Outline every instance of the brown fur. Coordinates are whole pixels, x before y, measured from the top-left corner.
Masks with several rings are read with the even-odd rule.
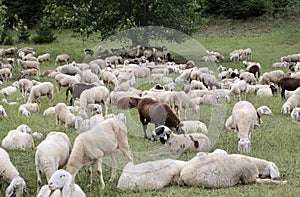
[[[259,78],[260,76],[260,70],[259,66],[255,65],[254,65],[249,68],[249,72],[254,74],[255,77]]]
[[[300,79],[293,78],[287,77],[283,77],[278,80],[278,85],[281,89],[281,98],[284,98],[285,100],[285,90],[291,91],[296,90],[299,86],[300,88]]]

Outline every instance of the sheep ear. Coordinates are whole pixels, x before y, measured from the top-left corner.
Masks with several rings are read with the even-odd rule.
[[[6,197],[9,197],[13,195],[15,184],[15,180],[12,180],[10,184],[7,188],[5,194]]]
[[[71,174],[68,173],[64,175],[66,176],[66,177],[64,186],[62,190],[62,196],[71,196],[72,185],[73,183],[73,178]]]
[[[270,175],[271,179],[278,178],[280,175],[279,170],[275,163],[271,162],[269,162],[268,166],[270,173]]]

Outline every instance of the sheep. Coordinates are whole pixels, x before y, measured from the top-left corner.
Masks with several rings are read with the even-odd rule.
[[[66,101],[68,98],[69,91],[72,95],[72,96],[70,100],[70,105],[73,106],[76,99],[77,98],[79,99],[81,94],[84,90],[89,89],[93,87],[97,87],[96,86],[95,84],[79,83],[76,83],[72,84],[72,86],[67,88],[66,93]]]
[[[199,152],[208,152],[212,146],[211,143],[210,139],[203,133],[198,133],[180,134],[176,134],[172,132],[169,128],[163,125],[156,127],[154,131],[152,133],[152,137],[154,138],[158,135],[162,144],[166,144],[170,151],[175,154],[182,153],[186,151]]]
[[[47,116],[53,114],[55,114],[55,105],[54,107],[50,107],[44,110],[43,115],[43,116]]]
[[[281,98],[284,99],[285,99],[285,90],[291,91],[296,90],[299,86],[300,88],[300,79],[298,79],[287,77],[283,77],[278,80],[278,85],[281,89]]]
[[[209,90],[207,88],[203,83],[203,82],[195,80],[193,80],[191,81],[190,90],[200,89],[198,90]]]
[[[28,97],[27,103],[31,103],[34,99],[35,100],[39,103],[40,103],[40,97],[43,96],[47,96],[48,98],[48,104],[52,103],[52,102],[54,98],[54,92],[53,87],[54,87],[52,83],[50,82],[43,82],[39,84],[32,87],[30,91],[30,93]]]
[[[239,100],[241,100],[242,93],[243,94],[245,95],[247,88],[247,86],[246,81],[242,80],[240,80],[235,82],[234,82],[231,87],[226,99],[228,103],[229,101],[230,103],[230,97],[236,95],[238,95]]]
[[[287,68],[288,67],[288,63],[286,62],[275,62],[272,64],[272,68]]]
[[[84,119],[80,116],[76,116],[75,119],[75,129],[77,129],[80,133],[88,130],[92,128],[96,125],[103,121],[105,119],[102,114],[96,114],[98,115],[93,115],[92,117],[85,119]]]
[[[88,89],[85,90],[81,93],[80,98],[80,109],[85,110],[88,104],[97,103],[103,102],[105,107],[105,114],[108,114],[109,108],[110,99],[109,95],[109,91],[106,87],[102,86],[98,86]]]
[[[257,96],[266,97],[272,97],[274,92],[273,93],[271,88],[259,88],[256,93]]]
[[[59,103],[55,106],[56,120],[56,125],[58,125],[60,121],[63,125],[64,123],[65,128],[67,128],[74,127],[75,123],[75,115],[71,113],[69,109],[68,108],[65,103]]]
[[[249,84],[255,85],[256,83],[255,75],[252,73],[248,72],[244,72],[240,74],[239,77],[240,79],[245,81]]]
[[[35,54],[29,53],[25,55],[22,59],[22,60],[27,61],[37,61],[37,57],[36,59]]]
[[[221,83],[217,81],[216,77],[212,74],[208,73],[203,73],[200,75],[200,79],[206,87],[207,88],[211,89],[215,88],[217,89],[221,88]]]
[[[207,134],[208,130],[206,125],[202,122],[197,120],[184,120],[186,121],[181,121],[182,126],[178,128],[178,133],[184,133],[186,134],[191,133],[195,133],[199,132],[199,131],[204,133]]]
[[[154,123],[156,128],[157,126],[164,125],[170,127],[170,128],[178,130],[179,126],[181,126],[180,122],[181,122],[179,118],[171,108],[170,106],[164,103],[160,103],[150,98],[143,98],[127,97],[123,97],[125,98],[120,99],[118,103],[118,105],[122,107],[122,109],[135,108],[139,109],[138,110],[140,121],[143,126],[144,136],[147,140],[147,131],[146,133],[148,123]]]
[[[50,132],[42,142],[37,146],[35,154],[35,162],[37,177],[37,181],[39,186],[40,186],[42,182],[41,177],[41,173],[45,173],[47,181],[50,179],[54,172],[60,168],[64,167],[68,160],[71,152],[71,143],[69,138],[65,133],[61,132]]]
[[[281,70],[275,70],[273,71],[267,72],[263,73],[263,74],[259,79],[258,84],[263,84],[278,83],[280,78],[281,78],[285,76],[285,73]]]
[[[20,105],[18,109],[18,110],[22,115],[29,116],[33,113],[41,111],[40,110],[39,105],[36,103],[26,103],[21,105]]]
[[[98,166],[98,172],[100,176],[100,180],[101,186],[104,190],[105,184],[103,179],[102,168],[102,160],[104,156],[111,155],[113,163],[112,172],[110,182],[113,182],[116,174],[117,162],[115,156],[115,152],[117,148],[120,149],[129,161],[133,161],[133,159],[129,149],[127,134],[127,128],[125,124],[120,120],[113,118],[105,120],[91,129],[85,132],[81,133],[76,137],[70,157],[68,161],[66,169],[74,178],[80,169],[84,166],[89,166],[97,162]],[[92,179],[90,178],[90,184]]]
[[[35,147],[34,142],[34,141],[31,135],[32,131],[31,128],[24,124],[20,125],[15,129],[10,131],[9,131],[7,135],[2,141],[2,146],[3,148],[11,150],[11,149],[16,150],[14,149],[21,150],[32,149]]]
[[[183,81],[185,82],[190,80],[190,76],[192,71],[192,69],[188,69],[184,70],[178,77],[176,77],[174,81],[176,82],[174,83],[181,83],[179,82]]]
[[[15,85],[11,86],[6,86],[8,87],[3,88],[0,90],[0,94],[2,94],[4,96],[8,96],[16,92],[17,92],[17,86],[16,88],[17,84],[17,82],[15,87]]]
[[[125,97],[129,97],[127,96],[134,97],[141,97],[136,94],[129,91],[112,91],[110,94],[110,99],[111,105],[117,106],[115,105],[117,105],[119,100]]]
[[[82,75],[82,71],[76,66],[76,63],[72,62],[71,64],[67,64],[62,66],[57,67],[55,70],[56,71],[59,73],[70,75],[75,75],[77,74]]]
[[[24,100],[26,99],[27,95],[28,94],[29,94],[31,89],[33,86],[33,82],[27,79],[20,79],[18,82],[18,88],[21,93]]]
[[[22,197],[23,195],[23,193],[26,189],[26,183],[22,177],[20,177],[19,173],[15,166],[12,163],[10,159],[9,155],[4,149],[0,148],[0,176],[2,180],[3,180],[10,184],[9,185],[6,189],[5,193],[5,197],[11,197],[15,191],[16,197]]]
[[[242,53],[242,58],[247,60],[251,60],[252,58],[252,52],[251,48],[247,48],[243,50]]]
[[[1,105],[0,106],[0,118],[7,118],[8,117],[4,107]]]
[[[0,76],[3,82],[7,82],[8,80],[12,78],[12,74],[10,69],[6,68],[1,68],[0,71]]]
[[[48,67],[50,63],[51,58],[50,60],[50,54],[48,53],[44,53],[46,54],[39,55],[37,58],[37,59],[40,64],[44,62],[48,62]]]
[[[173,159],[163,159],[165,160],[151,161],[135,165],[131,162],[128,162],[123,169],[116,188],[123,190],[132,190],[149,189],[151,190],[160,189],[173,183],[177,183],[178,178],[181,170],[183,169],[187,162]]]
[[[196,104],[198,105],[202,104],[215,105],[219,103],[219,99],[218,101],[219,97],[216,94],[212,93],[206,93],[208,94],[204,94],[202,97],[198,97],[191,99],[191,102]]]
[[[27,69],[34,68],[38,70],[40,70],[40,63],[37,61],[21,61],[20,64],[23,69]]]
[[[212,153],[206,154],[200,154],[188,161],[184,168],[181,170],[180,175],[178,182],[179,186],[185,184],[191,186],[195,186],[207,188],[217,188],[230,187],[239,184],[264,183],[270,183],[285,184],[287,181],[278,181],[272,180],[279,177],[280,175],[278,168],[275,163],[266,160],[253,157],[236,154],[228,154],[224,151],[217,150]],[[260,179],[260,177],[264,178],[269,177],[272,179]]]
[[[284,104],[283,103],[281,110],[282,108],[281,112],[284,114],[289,114],[294,108],[299,107],[300,107],[300,94],[293,94],[292,96],[288,98]]]
[[[56,66],[62,64],[60,63],[65,62],[67,65],[70,59],[69,55],[65,54],[60,54],[62,55],[57,55],[55,60],[55,64]]]
[[[55,197],[84,197],[86,196],[82,189],[78,185],[74,183],[74,180],[71,174],[66,171],[61,169],[56,171],[48,182],[48,185],[44,185],[39,192],[37,196],[38,197],[50,197],[48,196]]]
[[[290,115],[292,121],[294,121],[298,122],[299,120],[300,107],[297,107],[293,109]]]
[[[108,87],[109,84],[113,84],[114,87],[118,86],[118,80],[116,76],[111,72],[107,71],[103,71],[101,74],[101,77],[106,87]]]
[[[57,92],[59,92],[61,87],[69,87],[76,83],[79,83],[81,79],[81,76],[78,74],[77,74],[74,76],[69,75],[65,74],[58,74],[55,76],[56,86]]]
[[[87,69],[83,71],[82,78],[82,82],[88,83],[92,84],[92,83],[96,84],[100,84],[101,83],[98,76],[96,74],[92,73],[91,69]]]

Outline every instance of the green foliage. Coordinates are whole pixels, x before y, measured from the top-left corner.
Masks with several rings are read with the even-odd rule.
[[[44,24],[43,23],[37,28],[36,32],[38,34],[32,38],[32,41],[35,43],[41,44],[44,43],[50,43],[56,40],[56,38],[51,28],[46,24]]]

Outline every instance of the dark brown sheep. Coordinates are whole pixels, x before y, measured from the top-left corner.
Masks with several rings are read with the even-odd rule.
[[[70,100],[70,106],[73,106],[74,102],[76,98],[80,98],[81,93],[85,90],[88,89],[89,89],[96,86],[95,84],[79,83],[74,83],[76,84],[72,84],[72,86],[68,87],[66,91],[66,100],[68,99],[68,95],[70,91],[71,92],[72,96]]]
[[[127,97],[119,100],[118,105],[118,107],[124,109],[133,108],[137,108],[138,110],[140,120],[143,126],[144,133],[144,137],[147,138],[147,134],[146,132],[148,123],[154,123],[156,128],[157,126],[164,125],[177,131],[181,124],[179,123],[181,122],[179,118],[176,114],[170,107],[170,106],[164,103],[160,103],[150,98],[143,98]]]
[[[249,69],[248,67],[248,72],[253,73],[256,78],[259,78],[260,76],[260,67],[257,65],[252,65]]]
[[[278,85],[281,89],[281,98],[284,99],[285,99],[285,90],[291,91],[296,90],[299,86],[300,88],[300,79],[288,77],[283,77],[278,80]]]

